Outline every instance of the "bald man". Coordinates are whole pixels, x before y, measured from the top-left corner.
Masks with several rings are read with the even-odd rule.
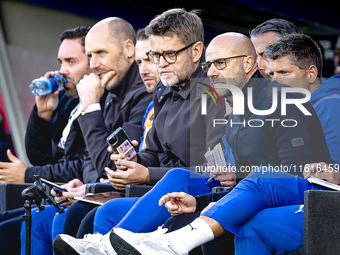
[[[107,145],[106,138],[119,127],[122,127],[131,139],[139,141],[143,133],[142,119],[148,105],[152,99],[152,95],[148,93],[139,74],[138,66],[135,61],[135,50],[136,36],[132,26],[126,21],[120,18],[113,17],[102,20],[92,27],[85,38],[85,49],[92,73],[84,76],[77,86],[77,90],[82,104],[82,115],[77,119],[84,138],[88,155],[83,166],[83,174],[85,182],[95,182],[102,178],[107,178],[104,168],[108,166],[112,169],[116,169],[114,162],[110,160],[111,153],[107,152]],[[53,207],[47,207],[47,210],[32,216],[34,234],[31,241],[36,245],[32,249],[32,254],[53,254],[51,245],[54,235],[62,233],[63,223],[66,213],[60,214],[54,219],[55,212]],[[80,203],[75,203],[67,209],[72,209],[67,213],[66,222],[70,221],[73,224],[65,224],[69,227],[72,226],[76,231],[82,219],[93,207]],[[64,185],[69,190],[62,195],[54,198],[58,201],[65,200],[81,195],[85,195],[85,185],[77,178]],[[40,220],[42,214],[49,214],[49,219],[42,224]],[[36,230],[42,227],[42,231]]]
[[[104,19],[93,26],[86,37],[85,43],[85,47],[90,63],[90,67],[93,73],[83,78],[78,85],[77,88],[83,107],[83,114],[79,119],[79,124],[82,131],[89,155],[84,165],[84,171],[89,174],[89,179],[93,181],[98,181],[100,177],[106,177],[105,167],[115,170],[116,166],[110,159],[111,154],[107,152],[107,147],[106,138],[119,127],[122,127],[131,139],[139,141],[143,131],[141,123],[145,110],[152,99],[152,95],[148,94],[138,71],[138,67],[135,61],[135,50],[136,36],[133,27],[126,21],[120,18],[114,17]]]
[[[158,254],[161,249],[166,254],[186,254],[194,248],[224,234],[228,231],[239,237],[248,230],[241,227],[261,210],[267,207],[277,207],[302,202],[304,189],[318,189],[312,186],[305,180],[286,173],[269,171],[270,167],[299,166],[322,159],[331,162],[320,122],[313,108],[308,102],[302,105],[313,115],[305,116],[297,107],[288,107],[286,115],[281,117],[281,89],[289,87],[263,77],[257,69],[255,49],[249,38],[241,34],[235,33],[227,33],[214,38],[208,47],[206,53],[206,62],[201,65],[211,80],[211,85],[217,89],[218,95],[226,97],[235,106],[237,102],[231,92],[232,87],[220,89],[219,85],[231,84],[242,90],[246,96],[250,91],[246,89],[252,88],[253,107],[258,110],[268,110],[272,104],[272,91],[276,88],[278,92],[278,110],[267,116],[255,115],[247,109],[243,115],[230,114],[227,126],[226,137],[234,155],[239,169],[243,167],[258,167],[259,171],[255,171],[241,182],[227,195],[214,204],[210,204],[198,218],[188,225],[171,233],[158,232],[143,234],[135,234],[123,229],[113,228],[108,239],[111,246],[103,240],[110,254],[115,254],[112,249],[119,254]],[[172,215],[195,212],[197,208],[202,208],[202,204],[207,204],[209,195],[194,197],[183,192],[176,192],[165,195],[160,199],[159,204],[164,204]],[[298,120],[299,125],[294,127],[284,127],[280,125],[274,125],[267,119],[277,119],[281,122],[285,118]],[[217,179],[230,175],[230,180],[226,181],[226,185],[232,184],[234,171],[227,172],[228,167],[218,174]],[[239,125],[245,120],[249,121],[255,117],[264,124],[260,127],[252,127],[252,125]],[[238,253],[236,248],[236,254],[267,254],[262,252]],[[295,93],[290,96],[298,100],[303,95]]]

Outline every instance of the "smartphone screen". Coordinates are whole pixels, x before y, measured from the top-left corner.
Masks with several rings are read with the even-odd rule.
[[[57,184],[49,181],[45,179],[41,178],[40,179],[41,181],[46,184],[51,188],[53,188],[56,192],[60,194],[64,191],[68,192],[68,190]]]
[[[108,144],[111,146],[116,153],[124,153],[127,159],[127,160],[131,160],[136,154],[136,152],[131,142],[131,141],[124,130],[120,127],[121,128],[116,129],[107,139]]]

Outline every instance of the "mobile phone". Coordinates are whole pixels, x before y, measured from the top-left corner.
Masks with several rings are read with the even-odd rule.
[[[230,189],[230,187],[223,187],[219,186],[217,187],[213,187],[212,189],[212,193],[216,193],[226,191]]]
[[[124,153],[127,159],[130,160],[136,155],[136,152],[131,142],[131,141],[125,131],[120,127],[114,131],[111,135],[107,137],[107,143],[111,146],[115,153]]]
[[[46,184],[51,188],[52,188],[59,194],[60,194],[64,191],[68,192],[68,190],[57,184],[49,181],[45,179],[41,178],[40,177],[41,182],[42,182]]]

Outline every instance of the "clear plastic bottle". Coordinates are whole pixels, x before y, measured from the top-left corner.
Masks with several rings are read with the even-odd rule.
[[[67,81],[61,74],[57,73],[56,72],[55,76],[46,78],[41,78],[33,80],[29,87],[32,91],[32,95],[40,96],[49,94],[54,91],[64,89],[62,88],[66,85]]]

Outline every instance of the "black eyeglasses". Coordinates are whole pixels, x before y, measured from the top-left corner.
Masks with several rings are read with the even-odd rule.
[[[211,67],[211,66],[213,63],[216,68],[216,69],[221,70],[226,68],[227,66],[227,60],[237,58],[243,57],[247,57],[247,55],[238,55],[240,56],[236,56],[225,58],[221,58],[211,61],[212,62],[208,61],[206,62],[201,64],[203,71],[208,72]]]
[[[187,49],[196,43],[196,42],[193,43],[177,51],[165,51],[162,53],[155,52],[151,50],[150,50],[145,54],[149,57],[150,61],[151,61],[158,64],[160,60],[161,55],[167,63],[172,64],[176,62],[177,60],[177,54]]]

